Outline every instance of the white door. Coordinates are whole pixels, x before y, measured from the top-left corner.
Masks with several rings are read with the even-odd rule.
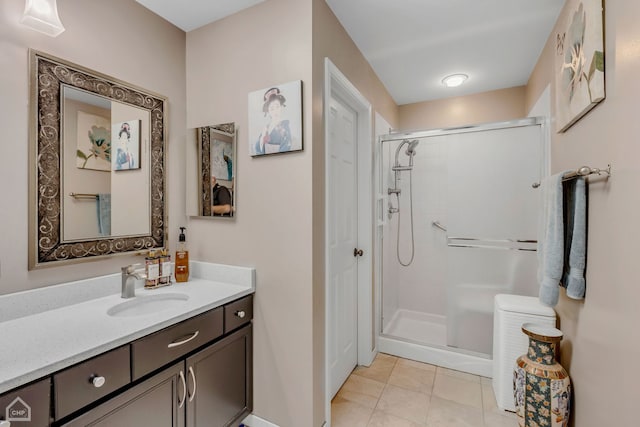
[[[337,98],[332,96],[329,109],[328,184],[329,222],[328,220],[329,252],[328,268],[329,276],[329,335],[329,360],[331,397],[334,396],[357,364],[357,305],[358,257],[353,253],[357,246],[357,232],[358,226],[357,213],[357,113]]]

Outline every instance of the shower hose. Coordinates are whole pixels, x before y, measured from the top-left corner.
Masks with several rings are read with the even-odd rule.
[[[398,224],[396,248],[398,262],[405,267],[409,266],[413,261],[415,252],[414,241],[413,211],[412,204],[412,172],[413,171],[409,170],[409,187],[410,219],[411,241],[411,255],[409,261],[406,263],[403,262],[400,255],[400,242],[401,220],[400,198],[400,194],[396,193],[398,209]]]

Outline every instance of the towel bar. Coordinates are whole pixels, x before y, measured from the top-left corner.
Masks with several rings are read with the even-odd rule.
[[[579,168],[574,171],[566,173],[563,177],[563,181],[567,181],[582,176],[586,176],[594,174],[599,175],[606,174],[607,178],[611,177],[611,167],[610,163],[606,169],[594,168],[587,166],[583,166]],[[536,182],[532,184],[532,188],[537,188],[540,186],[540,182]]]
[[[72,197],[78,199],[98,199],[98,194],[77,193],[76,193],[73,192],[69,194]]]

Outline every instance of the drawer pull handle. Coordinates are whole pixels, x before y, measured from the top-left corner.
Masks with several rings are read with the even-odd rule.
[[[189,373],[192,379],[193,383],[193,391],[189,396],[189,402],[192,402],[195,396],[197,387],[196,380],[194,372],[193,367],[190,366],[189,369]]]
[[[246,315],[245,311],[241,310],[239,311],[238,311],[234,314],[238,317],[241,318],[241,319],[245,317]]]
[[[179,373],[179,377],[181,381],[183,388],[183,395],[181,400],[179,400],[179,408],[181,408],[184,406],[187,396],[187,389],[186,382],[184,374],[181,369]]]
[[[199,331],[195,331],[194,333],[181,337],[168,344],[168,348],[172,348],[180,346],[189,342],[197,337],[199,333]]]
[[[95,375],[91,377],[91,382],[95,388],[99,388],[103,386],[105,384],[106,380],[103,376],[99,376]]]

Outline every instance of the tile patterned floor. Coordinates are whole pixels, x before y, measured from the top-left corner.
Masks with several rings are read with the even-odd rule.
[[[498,410],[490,379],[379,353],[370,367],[357,367],[350,376],[332,401],[332,427],[517,427],[518,423],[515,414]]]

